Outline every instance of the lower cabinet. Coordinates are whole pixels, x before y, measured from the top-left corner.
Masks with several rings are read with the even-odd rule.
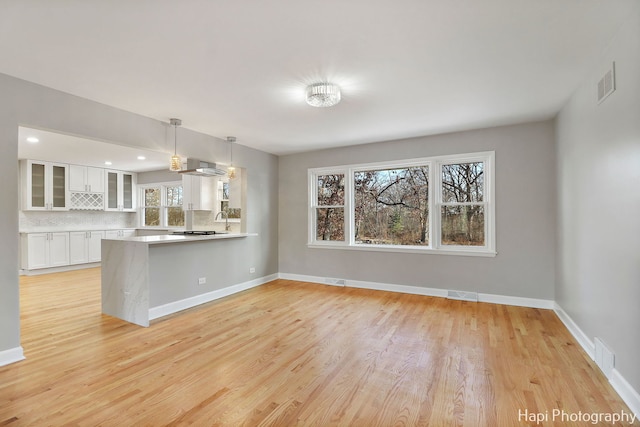
[[[52,232],[34,233],[21,233],[21,269],[26,270],[32,270],[89,263],[101,262],[101,239],[106,238],[118,238],[135,236],[135,229],[118,229],[120,230],[92,231]]]
[[[22,242],[22,268],[30,270],[34,269],[54,267],[69,265],[69,232],[49,232],[47,233],[35,233],[23,234],[21,238]]]
[[[99,262],[101,261],[101,241],[105,236],[105,231],[80,231],[78,232],[69,232],[69,264],[77,264]]]

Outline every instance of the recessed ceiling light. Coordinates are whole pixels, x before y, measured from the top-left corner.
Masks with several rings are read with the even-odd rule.
[[[147,157],[141,155],[136,158],[139,160],[145,160],[146,158]]]
[[[110,161],[105,161],[104,164],[110,166],[108,165],[112,165],[112,162]]]
[[[39,141],[40,140],[36,137],[27,137],[27,139],[26,140],[31,143],[38,143]]]

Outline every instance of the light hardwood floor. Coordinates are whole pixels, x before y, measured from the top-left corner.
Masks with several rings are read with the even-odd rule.
[[[139,327],[100,313],[100,270],[87,270],[21,278],[22,343],[27,360],[0,368],[0,426],[158,426],[162,425],[231,426],[336,426],[506,426],[531,425],[521,415],[549,411],[549,421],[538,425],[593,425],[589,423],[551,422],[552,411],[595,413],[629,412],[598,369],[577,344],[552,311],[320,285],[280,280],[152,322],[151,328]]]

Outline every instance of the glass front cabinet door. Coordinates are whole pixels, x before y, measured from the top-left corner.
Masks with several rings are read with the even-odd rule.
[[[23,188],[22,194],[24,210],[68,210],[69,191],[68,190],[68,165],[64,164],[31,160],[23,160],[21,163]]]
[[[112,211],[135,211],[136,207],[135,191],[136,181],[136,174],[127,172],[107,170],[106,173],[106,195],[105,210]]]

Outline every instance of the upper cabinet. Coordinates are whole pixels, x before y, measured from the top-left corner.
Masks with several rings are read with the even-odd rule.
[[[64,164],[31,160],[23,160],[21,163],[22,182],[23,188],[22,194],[23,200],[23,210],[68,210],[69,197],[68,186],[69,174],[68,165]]]
[[[216,200],[217,177],[211,177],[188,175],[182,175],[183,193],[183,210],[202,210],[211,211],[215,210]]]
[[[83,192],[104,193],[105,181],[104,169],[100,168],[77,165],[69,165],[69,190],[75,192]]]
[[[106,176],[105,182],[106,190],[105,210],[110,211],[125,211],[132,212],[136,210],[136,196],[135,192],[136,184],[136,174],[127,172],[111,170],[105,170]]]

